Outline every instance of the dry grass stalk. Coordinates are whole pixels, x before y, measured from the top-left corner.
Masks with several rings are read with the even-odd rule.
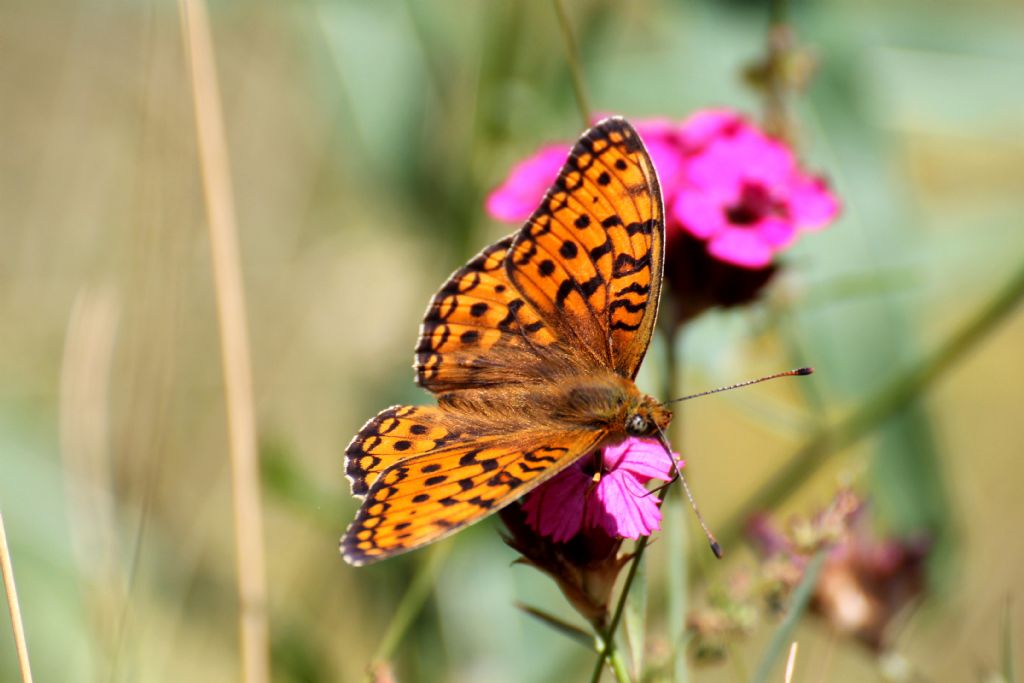
[[[216,293],[227,407],[233,492],[243,677],[249,683],[262,683],[269,680],[268,628],[266,610],[266,579],[251,369],[245,299],[241,273],[233,192],[208,12],[204,0],[179,0],[185,46],[192,82],[200,162],[205,196]]]
[[[8,604],[21,676],[23,683],[31,683],[32,677],[23,623],[14,578],[13,571],[2,512],[0,512],[0,566]]]

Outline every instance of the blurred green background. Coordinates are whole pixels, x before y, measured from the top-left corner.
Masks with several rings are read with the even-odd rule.
[[[215,306],[190,90],[175,2],[22,2],[3,0],[0,13],[0,493],[37,681],[218,681],[238,679],[235,575],[226,427]],[[261,446],[274,675],[280,681],[359,681],[411,579],[425,570],[430,549],[362,570],[344,565],[335,544],[356,509],[343,476],[342,450],[363,421],[388,404],[430,400],[412,384],[412,350],[424,305],[453,267],[510,229],[485,217],[481,202],[514,162],[547,141],[572,139],[581,129],[556,16],[550,2],[213,2],[211,12],[237,202]],[[846,206],[841,221],[788,252],[788,268],[759,307],[704,316],[679,341],[684,389],[694,391],[805,363],[816,366],[816,376],[687,403],[674,437],[711,527],[721,530],[815,429],[860,409],[943,343],[1024,263],[1024,8],[1018,2],[836,2],[793,4],[792,25],[819,60],[818,74],[794,106],[802,156],[827,175]],[[841,482],[870,491],[885,530],[929,529],[940,538],[931,597],[899,629],[896,645],[922,681],[976,680],[999,663],[1003,602],[1013,594],[1016,623],[1024,624],[1024,550],[1019,528],[1024,511],[1024,316],[1010,314],[925,392],[798,485],[774,512],[781,516],[824,505]],[[594,109],[632,116],[683,117],[697,108],[726,105],[757,115],[760,101],[739,75],[762,52],[768,9],[764,2],[683,2],[573,2],[569,6]],[[573,618],[551,581],[512,562],[492,519],[453,538],[430,595],[392,659],[400,681],[586,681],[594,656],[516,610],[518,600]],[[875,659],[852,643],[831,644],[819,621],[803,622],[797,680],[880,681]],[[648,556],[652,597],[648,646],[665,651],[672,620],[657,598],[688,566],[677,545],[659,541]],[[741,541],[732,539],[726,563],[711,565],[700,543],[692,543],[694,593],[753,559]],[[0,681],[18,679],[12,639],[5,623],[0,630]],[[657,342],[640,379],[652,393],[661,387],[664,350]],[[736,647],[735,657],[755,663],[772,630],[769,624]],[[691,670],[693,681],[737,681],[734,667]],[[672,498],[666,526],[693,531],[693,520]]]

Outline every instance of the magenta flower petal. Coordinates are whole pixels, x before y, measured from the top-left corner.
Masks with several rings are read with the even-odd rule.
[[[799,175],[790,183],[787,203],[793,221],[805,230],[815,230],[823,228],[838,215],[840,208],[839,201],[830,191],[825,181],[820,178],[812,176]]]
[[[732,157],[734,165],[738,163],[742,168],[742,174],[745,181],[758,183],[770,189],[783,189],[797,169],[795,158],[789,148],[779,141],[769,138],[752,127],[746,126],[742,133],[735,136],[730,142],[730,147],[726,152]]]
[[[679,146],[670,140],[645,137],[643,132],[638,131],[647,148],[658,175],[659,183],[662,189],[663,196],[670,196],[675,194],[683,176],[684,163],[685,159],[679,152]]]
[[[708,244],[708,251],[714,257],[732,264],[748,268],[762,268],[771,265],[773,253],[771,246],[755,231],[745,228],[729,228],[711,238]]]
[[[745,164],[752,161],[745,156],[737,156],[738,147],[728,140],[709,143],[702,152],[691,157],[686,164],[686,177],[687,185],[683,188],[683,192],[697,192],[706,194],[716,201],[731,203],[739,198],[745,178]],[[744,155],[749,153],[743,149]]]
[[[708,239],[718,234],[729,227],[723,204],[706,193],[688,191],[679,193],[670,210],[671,218],[682,228],[699,239]]]
[[[763,218],[755,224],[747,227],[746,230],[755,232],[764,243],[774,250],[782,249],[789,245],[797,236],[797,229],[793,222],[776,216],[768,216]]]
[[[627,471],[644,484],[651,479],[670,480],[674,467],[672,462],[660,443],[652,440],[630,438],[615,446],[606,446],[603,452],[604,467],[611,472]],[[673,453],[672,457],[678,460],[680,455]]]
[[[496,219],[509,222],[518,222],[526,220],[535,211],[544,195],[556,178],[562,166],[567,160],[569,149],[564,145],[552,145],[543,148],[514,167],[506,180],[488,196],[485,206],[488,213]]]
[[[648,535],[659,528],[661,517],[658,498],[646,490],[640,482],[626,471],[618,470],[605,475],[598,484],[594,497],[599,506],[592,507],[588,519],[593,527],[599,525],[612,536],[635,539],[643,535]]]
[[[710,109],[696,112],[686,119],[680,127],[680,133],[682,140],[689,150],[696,150],[702,148],[713,140],[734,131],[742,122],[741,117],[734,112],[726,109]]]
[[[587,492],[593,483],[592,478],[587,476],[578,463],[573,465],[536,489],[526,497],[522,507],[526,515],[526,523],[540,533],[556,542],[566,542],[579,533],[584,523]]]
[[[527,525],[556,542],[566,542],[581,532],[598,529],[613,537],[636,538],[659,530],[661,517],[658,498],[644,487],[650,479],[670,480],[675,466],[658,441],[630,438],[619,444],[605,447],[600,458],[601,473],[596,482],[585,470],[595,462],[587,456],[529,494],[523,504]],[[671,456],[678,460],[678,453]]]

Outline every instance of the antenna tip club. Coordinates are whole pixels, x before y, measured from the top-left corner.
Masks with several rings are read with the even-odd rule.
[[[714,540],[710,540],[710,546],[713,553],[717,559],[723,559],[723,552],[718,542]]]
[[[813,374],[814,370],[813,367],[804,367],[794,370],[793,373],[795,375],[802,376],[809,375]]]

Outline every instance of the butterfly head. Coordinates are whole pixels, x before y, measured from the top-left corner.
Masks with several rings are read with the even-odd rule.
[[[672,418],[672,412],[666,407],[655,399],[649,396],[643,396],[638,404],[627,413],[624,429],[629,436],[656,436],[659,430],[663,430],[667,428]]]

